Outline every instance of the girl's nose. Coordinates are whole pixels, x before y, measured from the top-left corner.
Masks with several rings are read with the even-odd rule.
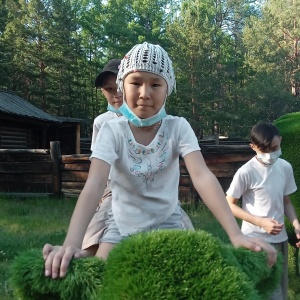
[[[148,85],[144,84],[140,86],[140,98],[147,99],[150,97],[150,89]]]

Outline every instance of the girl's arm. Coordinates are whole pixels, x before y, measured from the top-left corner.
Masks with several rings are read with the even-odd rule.
[[[110,165],[104,161],[94,158],[92,158],[87,180],[83,189],[79,197],[71,219],[67,235],[64,242],[63,246],[54,246],[47,244],[44,246],[43,253],[45,261],[45,275],[55,278],[59,276],[64,278],[70,261],[73,257],[77,258],[85,256],[85,251],[81,250],[82,241],[87,227],[95,211],[99,201],[99,195],[103,195],[104,190],[107,182],[110,169]]]
[[[269,265],[273,265],[276,261],[276,250],[267,243],[262,240],[258,239],[247,238],[242,234],[238,225],[225,198],[225,195],[217,179],[208,168],[200,151],[194,151],[184,157],[185,164],[193,182],[194,186],[201,198],[217,219],[227,233],[232,243],[236,247],[242,247],[247,248],[253,251],[260,251],[263,247],[268,253],[268,259]]]

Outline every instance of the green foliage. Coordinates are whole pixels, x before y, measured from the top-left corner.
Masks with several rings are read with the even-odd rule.
[[[0,87],[13,90],[30,102],[51,114],[60,116],[87,119],[89,125],[81,131],[86,135],[91,133],[90,125],[95,117],[106,110],[106,102],[102,94],[94,89],[94,81],[99,71],[109,59],[123,56],[134,44],[146,41],[161,44],[169,53],[176,69],[177,85],[177,93],[172,95],[166,104],[168,113],[186,117],[199,137],[217,133],[244,138],[255,120],[264,119],[272,121],[282,114],[299,110],[300,102],[290,94],[296,95],[300,89],[299,56],[297,52],[299,36],[299,0],[254,1],[250,0],[219,1],[201,0],[192,1],[142,0],[109,0],[105,1],[89,0],[6,0],[0,2]],[[263,3],[261,11],[259,2]]]
[[[282,158],[286,159],[293,166],[295,180],[298,187],[300,186],[300,163],[299,156],[300,134],[300,112],[285,115],[275,121],[274,123],[279,129],[282,139],[281,147],[282,149]],[[294,228],[290,222],[287,219],[285,223],[287,231],[290,245],[294,247],[297,240],[294,230]],[[298,262],[299,248],[294,250],[294,254],[288,264],[293,266],[293,273],[299,276],[300,274]],[[295,193],[290,197],[298,217],[300,216],[300,198],[299,193]]]
[[[278,76],[279,73],[281,77],[281,82],[285,82],[286,87],[292,95],[299,96],[300,91],[299,84],[300,83],[299,70],[298,41],[300,37],[300,28],[298,20],[298,16],[300,12],[300,0],[274,0],[272,1],[266,1],[262,9],[262,15],[258,17],[253,17],[248,20],[247,25],[244,31],[244,41],[247,52],[247,62],[253,69],[254,73],[268,74]],[[299,104],[295,98],[294,102],[289,112],[299,110]],[[278,111],[281,110],[277,105]],[[295,110],[293,106],[297,106]],[[281,95],[284,96],[284,91]],[[276,107],[272,107],[274,110]],[[282,99],[284,103],[283,96]]]
[[[297,273],[299,270],[299,252],[298,248],[289,245],[288,250],[288,264],[289,284],[289,293],[295,295],[300,293],[299,276]],[[295,296],[290,298],[291,299],[295,299]]]
[[[245,110],[247,115],[251,115],[252,110],[244,99],[244,95],[241,90],[246,76],[248,67],[244,62],[244,54],[245,50],[242,41],[242,29],[247,18],[256,12],[248,5],[248,1],[214,1],[204,0],[190,1],[183,1],[180,10],[168,24],[166,32],[167,38],[171,42],[170,53],[176,68],[178,91],[167,105],[171,113],[186,117],[194,129],[197,135],[208,135],[220,132],[228,135],[228,132],[240,136],[249,129],[245,126],[245,119],[240,110]]]
[[[203,231],[192,231],[162,230],[154,232],[135,235],[123,241],[112,250],[106,263],[95,258],[73,260],[65,279],[53,280],[44,276],[43,259],[40,251],[33,250],[25,252],[15,259],[11,268],[11,284],[15,293],[21,300],[34,299],[99,299],[103,300],[134,299],[209,299],[266,299],[270,294],[279,281],[281,273],[281,258],[272,269],[268,268],[266,262],[266,254],[262,252],[257,253],[243,249],[236,249],[223,243],[218,239]]]
[[[175,231],[166,230],[152,233],[145,233],[133,236],[125,240],[111,252],[107,261],[107,269],[104,275],[103,284],[103,289],[100,294],[102,300],[126,299],[231,299],[266,299],[278,281],[280,275],[279,260],[276,266],[271,269],[267,267],[265,253],[255,253],[247,250],[237,249],[226,245],[216,238],[204,231]]]
[[[282,146],[282,158],[283,158],[290,162],[293,168],[295,180],[298,187],[300,186],[300,163],[299,156],[300,134],[300,112],[285,115],[275,121],[274,123],[279,129],[282,139],[281,148]],[[300,198],[299,193],[294,193],[291,197],[292,202],[295,208],[297,215],[300,216]],[[286,224],[290,241],[290,243],[294,245],[295,238],[295,234],[292,226],[289,222]]]
[[[44,276],[44,260],[42,256],[41,250],[30,250],[23,253],[14,260],[11,266],[11,285],[14,291],[15,296],[19,299],[26,300],[55,299],[68,300],[72,299],[76,300],[89,300],[96,299],[95,296],[97,292],[101,287],[104,268],[104,262],[94,257],[76,260],[73,260],[70,265],[66,277],[63,279],[54,280]]]

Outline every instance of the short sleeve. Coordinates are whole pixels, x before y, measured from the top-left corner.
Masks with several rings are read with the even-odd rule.
[[[94,120],[93,127],[92,138],[91,142],[91,146],[90,150],[93,151],[95,142],[96,142],[96,139],[99,131],[99,127],[100,127],[96,122],[96,120]]]
[[[238,199],[243,195],[247,188],[246,181],[245,177],[242,174],[241,169],[239,169],[235,174],[229,188],[226,193],[227,195],[232,197]]]
[[[297,190],[297,186],[296,185],[292,167],[290,163],[288,163],[286,173],[287,171],[286,178],[286,185],[284,191],[284,196],[289,195],[293,193]]]
[[[192,152],[200,150],[200,148],[199,143],[195,134],[189,123],[188,123],[186,119],[182,118],[180,118],[179,134],[178,139],[178,150],[179,154],[183,157],[188,154]]]
[[[102,126],[97,136],[93,151],[89,159],[93,158],[97,158],[102,160],[106,162],[111,165],[112,165],[117,158],[118,158],[117,149],[117,142],[115,134],[110,125],[110,122],[105,122]]]

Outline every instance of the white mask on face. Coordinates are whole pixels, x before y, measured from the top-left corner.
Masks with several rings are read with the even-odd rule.
[[[274,164],[281,155],[282,153],[281,149],[278,150],[274,152],[266,153],[261,153],[256,155],[257,159],[262,163],[267,165],[271,165]]]

